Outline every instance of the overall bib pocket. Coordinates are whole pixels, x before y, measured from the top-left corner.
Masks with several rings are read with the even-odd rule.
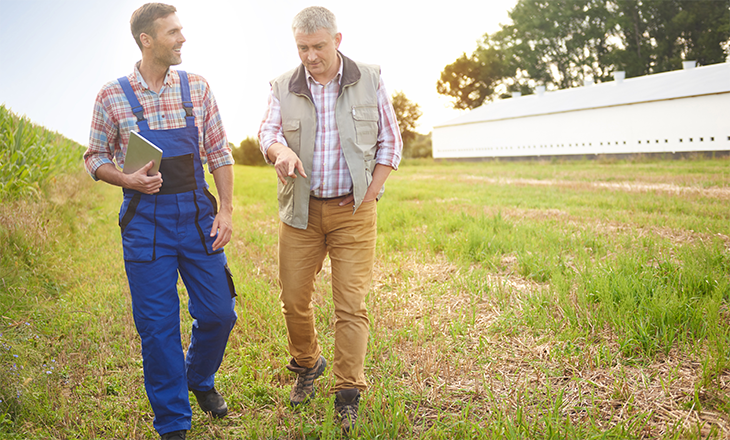
[[[163,157],[160,166],[160,173],[162,174],[163,182],[162,186],[157,194],[161,195],[168,194],[174,194],[197,190],[197,183],[195,179],[194,158],[193,153],[171,157]]]

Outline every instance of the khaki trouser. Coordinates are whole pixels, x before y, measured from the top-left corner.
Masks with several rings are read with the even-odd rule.
[[[300,366],[312,368],[322,352],[317,339],[312,301],[315,277],[321,269],[325,256],[329,253],[332,270],[332,287],[335,312],[335,343],[332,369],[336,379],[334,391],[350,388],[366,389],[367,383],[364,372],[364,364],[369,333],[369,322],[365,302],[370,286],[375,255],[377,210],[375,201],[363,203],[353,216],[353,205],[338,206],[342,198],[323,200],[311,197],[310,201],[308,226],[306,230],[297,229],[281,223],[279,233],[279,276],[281,288],[280,300],[287,328],[289,352]]]

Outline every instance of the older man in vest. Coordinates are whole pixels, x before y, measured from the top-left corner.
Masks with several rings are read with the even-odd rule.
[[[292,28],[302,65],[272,80],[268,108],[259,131],[261,148],[266,160],[273,164],[279,180],[278,191],[280,224],[279,235],[279,263],[280,297],[288,335],[288,348],[292,358],[287,368],[298,375],[289,398],[293,406],[303,404],[315,395],[313,381],[324,372],[327,364],[317,339],[312,302],[315,276],[321,269],[325,256],[329,253],[332,269],[332,287],[336,318],[334,356],[332,368],[335,376],[335,407],[344,431],[348,432],[355,424],[360,394],[367,386],[364,368],[369,329],[365,299],[370,287],[375,254],[377,203],[390,172],[398,167],[401,158],[402,142],[394,111],[382,81],[379,67],[353,61],[337,51],[343,36],[337,30],[335,16],[324,7],[308,7],[294,17]]]

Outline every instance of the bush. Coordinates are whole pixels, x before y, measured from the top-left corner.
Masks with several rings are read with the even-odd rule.
[[[415,133],[415,137],[411,140],[407,142],[404,141],[403,157],[408,159],[413,158],[432,158],[432,146],[431,133],[424,135],[419,133]]]
[[[254,166],[265,166],[267,164],[260,150],[258,139],[252,137],[248,137],[241,142],[240,146],[232,148],[232,152],[235,162],[238,164]]]

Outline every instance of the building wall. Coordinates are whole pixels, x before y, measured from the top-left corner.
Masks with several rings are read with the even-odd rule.
[[[435,127],[433,131],[433,158],[461,158],[616,154],[706,151],[730,151],[730,93],[719,94],[584,110],[458,125]]]

